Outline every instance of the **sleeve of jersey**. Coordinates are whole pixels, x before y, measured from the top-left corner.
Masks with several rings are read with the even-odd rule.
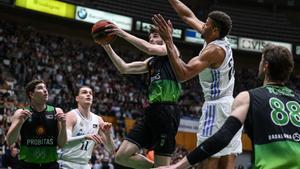
[[[240,120],[233,116],[229,116],[231,117],[228,117],[224,124],[218,132],[217,132],[211,137],[206,140],[191,152],[187,155],[188,162],[192,165],[193,165],[206,159],[218,152],[224,148],[229,144],[231,140],[234,136],[239,130],[242,126],[242,124]]]
[[[85,140],[85,135],[78,136],[72,137],[72,131],[68,129],[67,130],[67,138],[68,136],[67,142],[68,144],[72,143],[72,144],[81,142]]]

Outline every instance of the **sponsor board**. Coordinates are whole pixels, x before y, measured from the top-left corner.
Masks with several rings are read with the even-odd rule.
[[[92,23],[95,23],[100,20],[107,20],[112,22],[118,26],[122,29],[129,31],[131,31],[132,27],[132,18],[127,16],[116,14],[104,11],[93,9],[81,6],[76,6],[76,12],[75,19],[80,21]]]

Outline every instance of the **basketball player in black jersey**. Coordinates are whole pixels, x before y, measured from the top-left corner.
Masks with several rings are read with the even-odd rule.
[[[116,154],[116,162],[124,166],[139,169],[148,169],[154,166],[161,166],[170,164],[171,156],[175,149],[176,143],[175,138],[179,124],[180,118],[180,113],[177,104],[179,98],[181,94],[181,87],[173,72],[167,56],[167,50],[164,42],[158,33],[153,29],[150,30],[149,38],[148,42],[132,35],[122,30],[114,25],[108,25],[112,27],[108,32],[112,32],[135,46],[140,50],[150,55],[150,57],[143,61],[135,61],[127,63],[117,54],[114,51],[110,45],[102,45],[102,46],[118,70],[124,74],[140,74],[147,73],[149,74],[148,97],[148,101],[150,104],[145,110],[144,117],[138,121],[122,143]],[[155,151],[154,161],[151,161],[141,154],[138,153],[141,148],[151,149]]]
[[[29,106],[23,109],[17,109],[12,118],[12,123],[7,134],[6,141],[10,145],[17,141],[19,136],[21,138],[20,155],[19,153],[20,159],[21,169],[58,169],[57,157],[57,146],[62,146],[67,142],[66,123],[65,115],[62,110],[62,109],[48,105],[47,106],[48,96],[48,91],[45,82],[42,80],[33,80],[26,85],[26,93],[28,97],[30,102]]]

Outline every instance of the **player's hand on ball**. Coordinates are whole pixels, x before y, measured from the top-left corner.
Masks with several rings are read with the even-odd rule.
[[[107,34],[110,35],[116,35],[123,38],[126,36],[126,32],[114,24],[110,24],[106,26],[105,32],[109,33]]]
[[[104,20],[99,20],[101,21],[96,22],[93,26],[91,31],[92,37],[97,44],[103,45],[112,43],[116,38],[118,36],[114,34],[112,34],[112,32],[115,26],[114,25],[112,22]]]

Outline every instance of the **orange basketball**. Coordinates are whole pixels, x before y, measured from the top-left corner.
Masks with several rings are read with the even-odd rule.
[[[112,24],[112,22],[105,20],[101,20],[97,22],[93,25],[91,32],[92,36],[94,40],[101,44],[109,44],[113,42],[116,38],[118,36],[114,35],[107,35],[111,32],[105,32],[106,29],[110,29],[106,27],[107,25]]]

